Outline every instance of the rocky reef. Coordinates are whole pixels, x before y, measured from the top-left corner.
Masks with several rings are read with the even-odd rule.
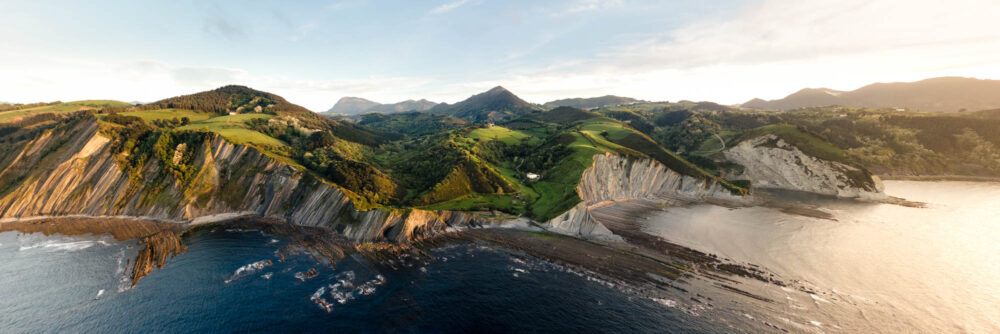
[[[726,178],[736,180],[748,180],[754,189],[776,189],[798,191],[844,198],[885,199],[884,187],[878,177],[859,166],[848,162],[826,160],[806,154],[799,148],[772,134],[768,134],[745,140],[724,151],[726,159],[741,166],[742,170],[730,173]]]

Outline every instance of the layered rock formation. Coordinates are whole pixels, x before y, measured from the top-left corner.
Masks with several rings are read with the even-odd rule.
[[[884,187],[880,180],[863,168],[840,162],[820,159],[806,154],[772,133],[743,141],[724,151],[725,157],[731,162],[741,165],[744,170],[727,175],[727,179],[736,179],[749,180],[753,188],[792,190],[848,198],[879,199],[885,198]]]
[[[449,227],[493,223],[497,221],[470,213],[435,212],[419,210],[361,210],[355,206],[348,191],[317,179],[295,167],[278,161],[249,146],[234,145],[215,135],[198,147],[179,147],[176,154],[192,154],[197,173],[183,183],[163,172],[160,161],[151,158],[141,169],[141,175],[131,177],[115,162],[122,157],[112,154],[111,140],[99,134],[97,122],[90,118],[70,128],[53,130],[32,140],[19,143],[0,155],[0,180],[9,185],[0,195],[0,218],[79,215],[94,216],[128,216],[180,222],[202,217],[237,213],[287,221],[299,225],[326,227],[340,231],[357,242],[378,241],[407,242],[412,239],[442,231]]]
[[[577,236],[617,241],[621,239],[591,217],[591,209],[611,201],[618,201],[638,199],[674,202],[712,201],[734,203],[749,203],[750,198],[735,194],[718,183],[679,174],[653,159],[639,159],[606,153],[593,156],[593,165],[583,172],[577,191],[582,201],[569,211],[546,222],[545,226],[553,231]]]

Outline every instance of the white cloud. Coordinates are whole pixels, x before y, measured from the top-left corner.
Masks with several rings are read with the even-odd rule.
[[[770,0],[750,6],[730,15],[710,17],[685,26],[635,38],[630,35],[622,38],[619,46],[607,48],[602,54],[581,54],[528,68],[522,66],[507,72],[485,71],[459,75],[445,67],[440,77],[382,76],[327,78],[304,80],[206,64],[172,64],[147,60],[90,59],[81,54],[61,56],[29,47],[0,49],[0,101],[25,102],[103,98],[148,101],[211,89],[227,84],[240,84],[282,95],[293,102],[318,111],[326,110],[341,96],[357,96],[388,102],[412,98],[425,98],[452,103],[500,84],[530,101],[539,102],[568,97],[613,94],[653,100],[708,100],[723,103],[740,103],[754,97],[779,98],[804,87],[827,87],[847,90],[877,81],[911,81],[937,76],[952,75],[1000,79],[1000,30],[992,27],[1000,9],[988,0],[955,0],[945,4],[934,1],[874,0],[812,1]],[[497,56],[520,60],[531,58],[531,43]],[[444,13],[468,2],[460,1],[437,7]],[[13,45],[32,45],[15,39]],[[333,66],[320,64],[305,64],[301,66]],[[538,46],[549,41],[542,37]]]
[[[428,14],[433,15],[442,14],[451,11],[467,4],[470,0],[459,0],[444,4],[435,8],[428,12]]]
[[[771,0],[746,8],[733,17],[706,19],[684,27],[648,36],[639,42],[615,48],[595,57],[578,59],[575,66],[553,69],[522,70],[512,73],[503,81],[508,88],[539,101],[566,96],[595,95],[610,93],[630,95],[651,99],[687,99],[710,100],[726,103],[739,103],[754,97],[779,98],[803,87],[829,86],[840,89],[853,89],[872,82],[885,81],[912,81],[934,76],[951,75],[1000,78],[1000,30],[993,27],[994,18],[1000,17],[1000,8],[987,0],[960,0],[943,3],[934,1],[880,0],[812,1]]]

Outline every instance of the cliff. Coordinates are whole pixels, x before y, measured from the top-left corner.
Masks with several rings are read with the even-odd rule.
[[[179,180],[166,170],[162,161],[150,158],[133,176],[119,164],[127,153],[113,154],[111,148],[114,141],[100,134],[97,120],[86,119],[69,126],[51,130],[33,139],[16,143],[0,154],[0,184],[0,218],[79,215],[92,216],[129,216],[181,222],[216,215],[251,215],[287,221],[299,225],[326,227],[339,231],[356,242],[379,241],[407,242],[451,227],[493,223],[492,219],[473,214],[416,210],[363,209],[356,206],[346,190],[313,177],[302,169],[278,161],[249,146],[233,145],[217,135],[210,136],[199,145],[178,144],[170,156],[175,160],[188,160],[194,169],[189,179]]]
[[[742,204],[751,202],[751,198],[735,194],[718,183],[679,174],[656,161],[648,158],[640,159],[606,153],[593,156],[593,165],[584,171],[576,191],[582,201],[567,212],[546,222],[544,226],[553,231],[571,235],[616,241],[621,239],[591,217],[591,210],[610,201],[620,201],[638,199],[673,202],[711,201]]]
[[[799,148],[772,134],[767,134],[743,141],[723,152],[727,160],[742,166],[742,170],[730,173],[726,179],[749,180],[753,188],[792,190],[848,198],[879,199],[885,198],[884,187],[880,180],[862,167],[843,162],[823,159],[806,154]]]

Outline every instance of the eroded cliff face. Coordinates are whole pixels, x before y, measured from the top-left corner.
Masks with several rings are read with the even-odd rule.
[[[214,216],[251,215],[287,221],[299,225],[326,227],[339,231],[356,242],[379,241],[407,242],[454,227],[495,223],[497,220],[470,213],[438,212],[419,210],[358,210],[346,190],[318,179],[299,169],[271,158],[251,147],[231,144],[219,136],[213,136],[198,147],[179,144],[173,156],[193,154],[193,165],[197,170],[190,179],[182,182],[162,171],[161,162],[151,158],[142,168],[141,175],[131,177],[118,166],[110,147],[111,140],[98,133],[98,123],[88,119],[68,129],[53,130],[32,140],[19,143],[6,152],[0,152],[0,180],[8,185],[0,193],[0,218],[82,215],[93,216],[129,216],[180,222]]]
[[[778,189],[800,191],[846,198],[881,199],[886,197],[883,184],[878,178],[862,168],[839,162],[820,159],[803,153],[800,149],[772,134],[743,141],[723,153],[729,161],[743,166],[742,172],[727,175],[726,179],[749,180],[753,188]]]
[[[577,236],[617,241],[621,239],[591,217],[590,210],[596,206],[605,204],[609,201],[621,201],[638,199],[671,202],[690,202],[711,201],[738,204],[750,203],[751,198],[733,193],[714,181],[707,181],[689,176],[682,175],[651,159],[638,159],[607,153],[593,156],[593,166],[584,171],[576,190],[582,201],[567,212],[548,221],[544,225],[552,231]]]

